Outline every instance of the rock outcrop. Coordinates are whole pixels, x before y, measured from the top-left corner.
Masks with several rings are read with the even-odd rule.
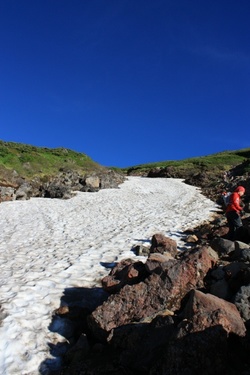
[[[110,170],[102,170],[102,171],[90,173],[83,176],[76,172],[69,171],[65,172],[61,172],[56,176],[50,178],[45,182],[38,178],[34,178],[32,181],[27,181],[17,176],[14,178],[15,182],[11,183],[0,183],[0,202],[15,200],[26,200],[31,198],[29,197],[42,197],[49,198],[68,199],[72,197],[75,191],[90,192],[96,192],[101,189],[114,188],[118,188],[121,183],[123,183],[126,177],[120,173]]]

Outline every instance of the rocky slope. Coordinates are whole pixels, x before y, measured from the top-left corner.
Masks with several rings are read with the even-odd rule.
[[[250,310],[249,306],[250,284],[250,228],[248,218],[244,222],[244,231],[238,233],[239,240],[232,242],[219,235],[228,232],[222,217],[217,217],[213,223],[207,224],[187,233],[186,242],[193,245],[179,255],[172,241],[158,234],[153,237],[148,252],[146,263],[132,261],[128,259],[116,265],[102,281],[103,289],[107,293],[106,300],[101,302],[93,311],[88,311],[73,302],[66,307],[59,308],[55,313],[63,319],[70,320],[74,328],[75,335],[64,358],[65,362],[61,375],[78,374],[124,374],[128,375],[141,374],[156,375],[201,374],[209,375],[215,374],[244,375],[249,374],[250,326]]]
[[[63,148],[51,149],[16,143],[0,141],[0,202],[11,200],[24,200],[33,197],[38,197],[61,198],[65,199],[70,198],[75,191],[89,191],[94,192],[100,189],[111,188],[116,188],[124,181],[125,177],[122,173],[119,173],[104,167],[95,162],[87,155]]]
[[[64,357],[64,366],[60,375],[78,374],[91,375],[117,374],[136,375],[180,375],[187,374],[248,375],[250,366],[249,354],[250,346],[250,211],[249,203],[245,202],[246,215],[243,219],[243,226],[238,232],[236,242],[227,240],[227,227],[223,209],[216,216],[213,221],[187,231],[185,235],[187,245],[185,251],[178,253],[174,241],[159,234],[154,235],[149,248],[142,246],[133,250],[139,254],[147,254],[146,264],[127,259],[116,265],[102,281],[103,290],[107,293],[105,301],[100,301],[92,312],[73,304],[59,309],[54,313],[63,318],[71,320],[75,334]],[[220,181],[219,188],[232,188],[240,183],[246,187],[246,201],[250,195],[248,174],[240,176],[238,172],[229,179]],[[207,196],[218,198],[218,191],[216,187],[209,191],[205,189]],[[206,175],[200,179],[196,179],[196,186],[206,187]]]

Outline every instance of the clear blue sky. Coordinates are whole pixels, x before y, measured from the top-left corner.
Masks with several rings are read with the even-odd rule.
[[[124,167],[150,162],[183,159],[189,157],[206,155],[222,151],[250,147],[250,0],[71,0],[0,0],[0,139],[52,148],[63,147],[85,153],[102,165]]]

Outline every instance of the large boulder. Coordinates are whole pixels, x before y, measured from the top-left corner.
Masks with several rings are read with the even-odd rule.
[[[211,295],[203,293],[197,290],[191,291],[189,299],[181,315],[182,320],[178,327],[178,331],[161,351],[161,355],[150,371],[150,375],[180,375],[184,374],[191,375],[199,375],[197,374],[211,375],[215,374],[219,375],[229,373],[231,363],[229,362],[230,354],[229,335],[233,334],[239,337],[244,337],[246,332],[244,324],[237,309],[233,304]]]
[[[186,255],[180,260],[169,260],[164,266],[160,274],[153,273],[144,281],[134,285],[126,285],[116,294],[112,295],[100,306],[92,313],[89,319],[89,324],[94,335],[106,339],[110,331],[120,326],[131,323],[140,321],[140,320],[153,315],[162,310],[167,309],[174,311],[180,308],[182,298],[192,289],[198,287],[203,287],[203,280],[209,269],[213,267],[218,258],[215,252],[211,248],[203,247]]]
[[[191,333],[203,331],[208,328],[219,325],[223,327],[227,334],[232,333],[243,337],[246,333],[246,329],[243,320],[242,320],[239,312],[234,304],[217,297],[211,294],[205,294],[200,291],[196,290],[192,290],[190,293],[189,299],[181,315],[185,319],[192,322],[189,331]]]

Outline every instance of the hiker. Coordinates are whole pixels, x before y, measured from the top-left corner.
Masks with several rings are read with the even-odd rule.
[[[229,204],[227,206],[226,211],[226,215],[229,228],[228,237],[229,240],[235,240],[235,238],[236,232],[238,228],[242,227],[242,223],[241,216],[244,213],[243,208],[240,204],[240,200],[242,196],[243,196],[245,192],[245,188],[242,186],[238,186],[230,196]]]

